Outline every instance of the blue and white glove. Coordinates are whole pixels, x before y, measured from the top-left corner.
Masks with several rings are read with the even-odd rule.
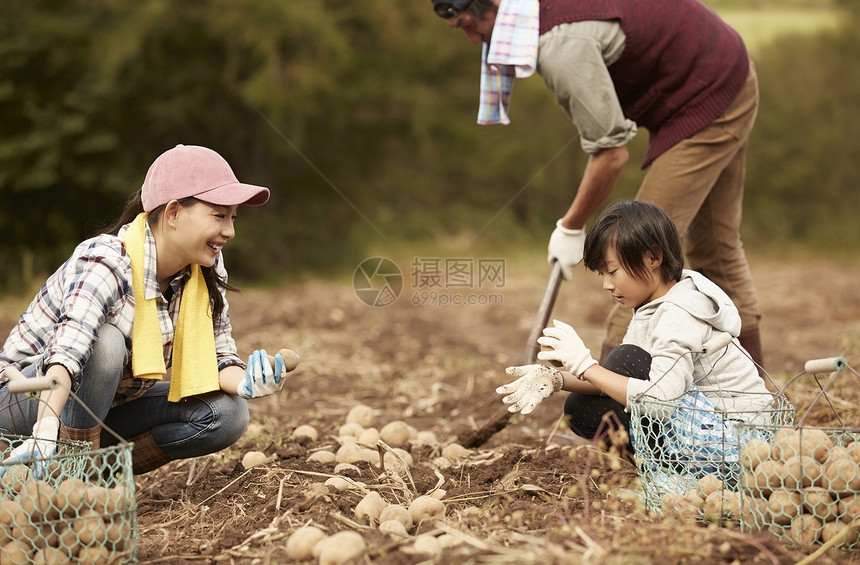
[[[281,389],[285,381],[284,377],[287,371],[282,355],[279,353],[274,356],[274,369],[267,351],[263,349],[252,352],[248,359],[245,378],[238,383],[237,394],[246,399],[263,397],[275,393]]]
[[[59,433],[60,423],[58,417],[46,417],[37,421],[33,426],[32,437],[26,440],[13,450],[8,457],[4,460],[5,466],[0,467],[0,477],[4,474],[11,464],[26,463],[52,456],[56,451],[56,444]],[[34,471],[34,475],[37,479],[43,476],[47,461],[37,461]]]

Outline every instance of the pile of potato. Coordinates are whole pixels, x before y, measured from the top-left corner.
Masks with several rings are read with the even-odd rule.
[[[117,554],[125,551],[132,535],[130,520],[126,518],[127,510],[131,508],[133,494],[123,486],[105,487],[73,477],[48,476],[41,480],[31,476],[30,468],[24,465],[10,465],[0,480],[0,564],[43,563],[47,564],[76,563],[100,564],[114,562]]]
[[[709,522],[718,522],[723,520],[736,522],[740,520],[740,499],[738,493],[726,488],[721,478],[715,475],[709,474],[700,478],[697,484],[684,493],[668,492],[662,496],[662,504],[665,511],[677,514],[686,519],[699,519]]]
[[[751,531],[768,531],[794,545],[805,546],[826,542],[843,531],[860,512],[860,439],[856,433],[833,429],[807,428],[796,429],[785,427],[776,430],[772,443],[759,439],[750,440],[741,451],[741,485],[743,500],[742,525]],[[860,529],[851,528],[840,546],[852,548],[860,544]]]
[[[411,451],[415,448],[430,448],[433,468],[442,469],[454,466],[470,456],[473,452],[456,443],[441,443],[432,431],[420,431],[403,421],[394,420],[377,429],[374,410],[366,405],[356,405],[348,413],[344,424],[338,428],[335,439],[336,449],[329,444],[313,447],[320,439],[318,430],[308,425],[298,426],[293,432],[294,438],[312,450],[307,460],[332,465],[334,474],[322,483],[312,483],[307,490],[309,495],[325,495],[333,492],[362,491],[366,494],[354,507],[356,522],[372,526],[403,543],[403,552],[436,556],[446,548],[462,542],[449,534],[418,533],[419,526],[432,524],[445,518],[445,489],[437,488],[426,494],[416,495],[406,503],[402,501],[403,495],[387,502],[380,491],[358,479],[362,474],[356,463],[368,462],[375,468],[404,477],[415,463]],[[366,552],[367,546],[362,535],[354,531],[340,531],[330,535],[315,525],[306,525],[295,530],[288,539],[286,548],[289,559],[300,561],[314,559],[321,565],[335,565],[357,558]],[[367,478],[378,484],[387,484],[386,474]],[[386,446],[380,450],[380,441]]]

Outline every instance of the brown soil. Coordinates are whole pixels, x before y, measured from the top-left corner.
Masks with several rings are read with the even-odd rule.
[[[501,293],[503,304],[450,306],[415,305],[408,272],[402,296],[392,305],[374,309],[360,302],[349,283],[311,281],[232,296],[230,313],[240,351],[289,347],[301,354],[301,364],[279,395],[251,402],[252,428],[234,448],[194,460],[176,462],[136,479],[139,526],[138,556],[142,563],[287,563],[286,540],[299,526],[316,525],[330,534],[346,529],[360,532],[368,548],[355,563],[649,563],[658,560],[670,563],[794,563],[812,551],[786,547],[773,537],[744,534],[737,526],[720,527],[650,514],[632,502],[606,493],[636,483],[636,469],[625,459],[575,437],[560,424],[562,393],[547,399],[532,415],[507,418],[494,388],[505,381],[504,366],[521,364],[527,336],[549,271],[540,263],[508,263],[504,288],[468,290],[474,294]],[[860,266],[821,261],[785,264],[767,260],[753,264],[764,312],[763,339],[768,371],[780,387],[810,359],[841,355],[860,368],[860,295],[856,289]],[[419,431],[433,431],[440,444],[408,448],[414,461],[407,475],[363,461],[342,474],[365,486],[341,491],[317,485],[334,475],[335,465],[307,462],[308,454],[325,449],[338,450],[337,434],[350,409],[359,403],[374,408],[376,427],[402,419]],[[419,524],[407,539],[385,534],[353,514],[364,493],[377,490],[387,502],[404,504],[437,488],[446,490],[444,519]],[[609,302],[596,278],[579,270],[575,281],[564,284],[553,315],[574,325],[592,350],[598,350]],[[845,425],[859,425],[860,388],[856,377],[849,374],[828,391]],[[435,557],[413,550],[416,534],[446,535],[452,544]],[[445,466],[437,459],[446,444],[471,440],[476,447],[464,458]],[[809,378],[794,383],[785,391],[796,404],[808,403],[815,390]],[[860,563],[858,555],[831,549],[818,563]],[[263,465],[246,470],[240,460],[248,450],[261,450],[270,458]],[[320,432],[318,441],[297,441],[292,431],[300,424],[312,425]],[[815,408],[815,424],[833,424],[830,413]],[[475,441],[475,434],[495,421],[499,430]],[[5,327],[14,323],[14,316],[4,316]]]

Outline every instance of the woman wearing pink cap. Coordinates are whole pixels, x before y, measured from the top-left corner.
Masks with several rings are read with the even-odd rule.
[[[104,232],[79,244],[69,259],[45,283],[0,350],[0,371],[12,366],[26,377],[51,376],[61,385],[34,398],[8,392],[6,375],[0,375],[0,431],[32,437],[5,455],[5,463],[35,461],[54,452],[58,437],[109,445],[118,442],[101,424],[133,443],[134,474],[146,473],[172,460],[199,456],[220,450],[236,442],[247,428],[249,416],[246,399],[271,394],[281,389],[286,368],[279,354],[273,366],[265,350],[254,351],[245,365],[236,352],[225,293],[230,288],[220,249],[235,236],[234,222],[239,205],[259,206],[269,200],[268,188],[239,183],[228,163],[217,153],[204,147],[179,145],[159,156],[152,164],[139,191],[131,198],[120,218]]]

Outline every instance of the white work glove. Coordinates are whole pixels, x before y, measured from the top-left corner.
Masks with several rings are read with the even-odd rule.
[[[284,377],[287,372],[284,361],[280,353],[275,355],[274,369],[265,349],[254,351],[248,358],[245,378],[238,383],[237,394],[246,399],[262,397],[275,393],[281,389],[285,381]]]
[[[551,348],[551,350],[542,351],[538,353],[537,357],[542,360],[561,362],[567,370],[579,378],[588,368],[598,363],[591,356],[589,350],[585,346],[582,340],[571,326],[558,320],[553,320],[554,326],[547,327],[543,331],[544,336],[537,339],[538,343]]]
[[[6,465],[0,468],[0,477],[4,474],[10,465],[17,463],[25,463],[52,456],[56,451],[56,443],[58,438],[60,423],[58,417],[46,417],[37,421],[33,426],[32,437],[26,440],[16,447],[4,461]],[[38,461],[34,470],[35,478],[40,479],[44,472],[47,461]]]
[[[520,412],[525,415],[531,413],[543,399],[560,390],[563,385],[563,377],[560,371],[543,365],[529,365],[508,367],[505,372],[512,377],[519,377],[511,383],[496,388],[496,393],[508,395],[502,398],[502,402],[508,406],[508,412]]]
[[[548,263],[552,263],[553,260],[557,260],[561,268],[563,278],[567,281],[572,279],[573,268],[582,261],[584,252],[585,232],[583,229],[572,229],[566,228],[561,225],[561,218],[556,222],[556,227],[551,236],[548,246]]]

